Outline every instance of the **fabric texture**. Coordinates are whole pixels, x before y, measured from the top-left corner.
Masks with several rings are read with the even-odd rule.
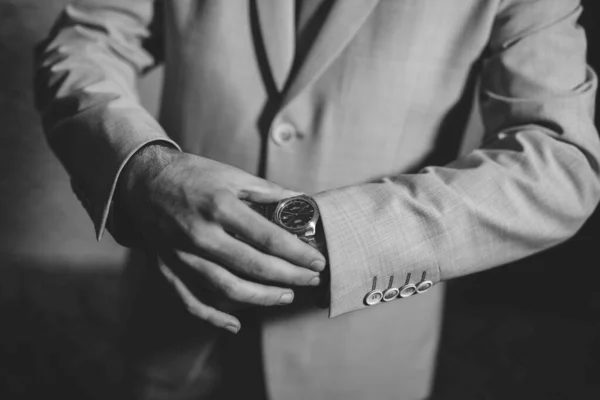
[[[595,208],[600,196],[600,142],[592,121],[597,77],[586,65],[586,40],[577,20],[582,10],[578,0],[467,0],[455,3],[444,0],[346,0],[333,2],[316,36],[304,53],[290,63],[294,19],[288,3],[277,0],[155,2],[148,0],[98,0],[80,2],[67,8],[47,44],[39,64],[38,95],[50,143],[72,177],[73,187],[102,235],[118,173],[131,154],[146,143],[157,140],[172,143],[185,151],[228,163],[292,189],[314,195],[321,212],[329,254],[331,279],[329,311],[316,309],[301,292],[293,306],[256,313],[262,332],[264,377],[268,394],[272,399],[419,399],[427,396],[433,372],[443,295],[441,281],[495,267],[556,245],[573,235]],[[135,77],[158,62],[165,62],[165,79],[160,125],[140,106],[135,91]],[[392,276],[395,282],[431,280],[436,286],[424,294],[367,307],[364,300],[377,277],[376,287],[383,291]],[[472,104],[478,104],[484,126],[479,147],[459,154]],[[295,128],[291,140],[283,141],[276,135],[282,123]]]

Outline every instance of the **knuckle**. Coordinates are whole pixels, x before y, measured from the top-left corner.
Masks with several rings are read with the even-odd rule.
[[[200,308],[193,304],[184,301],[185,307],[188,313],[189,313],[197,317],[202,318],[204,317],[204,314]]]
[[[275,305],[279,304],[279,300],[284,292],[280,289],[275,288],[271,288],[269,289],[265,289],[262,294],[261,292],[260,300],[260,304],[264,306],[268,306]]]
[[[292,279],[294,285],[303,286],[304,286],[311,283],[310,282],[315,278],[315,273],[311,271],[307,270],[303,270],[299,269]]]
[[[258,236],[257,241],[260,246],[266,249],[274,249],[278,247],[278,238],[274,235],[270,233],[263,233],[259,235]]]
[[[190,238],[193,244],[197,245],[201,245],[205,242],[207,238],[206,229],[202,224],[199,224],[195,223],[197,224],[192,224],[188,229],[188,235]]]
[[[247,298],[247,302],[250,303],[263,306],[268,305],[269,302],[267,297],[263,296],[260,292],[256,291],[252,291],[248,293]]]
[[[241,297],[240,290],[240,286],[238,282],[234,281],[225,281],[220,283],[220,288],[222,292],[227,298],[235,300],[239,299]]]
[[[266,292],[261,296],[260,300],[260,304],[264,306],[268,306],[278,304],[280,298],[282,294],[279,290],[274,290],[270,292]]]
[[[277,281],[283,283],[293,283],[293,277],[289,271],[287,267],[286,262],[275,257],[267,257],[258,264],[255,268],[255,275],[260,278],[267,281]]]
[[[191,314],[202,319],[205,318],[205,310],[201,303],[196,301],[193,301],[188,298],[184,297],[182,297],[183,302],[185,305],[186,310]]]
[[[227,217],[228,213],[231,208],[232,198],[233,194],[226,190],[217,190],[214,194],[211,201],[210,206],[210,213],[213,220],[218,221],[222,221]]]
[[[252,258],[248,258],[245,262],[246,273],[254,277],[262,278],[267,279],[269,276],[269,269],[264,266],[259,260]]]
[[[255,288],[248,290],[244,293],[243,298],[243,302],[250,304],[258,305],[262,306],[269,305],[269,298],[265,295],[264,291],[259,288]]]
[[[223,285],[221,280],[216,277],[212,273],[204,271],[203,278],[204,278],[203,283],[204,287],[211,293],[219,293],[223,291],[222,288]]]
[[[204,224],[196,224],[190,231],[190,238],[194,246],[203,250],[211,252],[219,249],[219,245],[218,235],[219,233],[216,227]]]

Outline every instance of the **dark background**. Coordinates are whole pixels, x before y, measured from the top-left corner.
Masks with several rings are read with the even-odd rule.
[[[0,399],[12,400],[59,396],[66,399],[113,398],[113,389],[122,373],[122,363],[115,345],[118,328],[116,323],[117,295],[123,263],[128,253],[108,238],[96,244],[90,221],[71,192],[66,174],[47,147],[32,100],[32,49],[46,34],[66,0],[0,0]],[[600,292],[598,288],[600,243],[600,212],[596,212],[583,229],[570,241],[544,253],[505,267],[450,282],[434,399],[600,399]],[[587,28],[590,44],[590,62],[600,71],[600,44],[595,0],[587,1],[582,24]],[[156,71],[141,83],[142,96],[149,110],[156,111],[160,89],[160,71]]]
[[[452,281],[449,285],[434,400],[463,399],[600,399],[600,238],[600,210],[598,208],[577,235],[566,243],[536,256],[499,268]],[[583,1],[584,11],[580,23],[586,29],[589,45],[588,59],[594,69],[600,72],[600,14],[598,0]],[[596,127],[600,126],[600,108],[597,106]]]

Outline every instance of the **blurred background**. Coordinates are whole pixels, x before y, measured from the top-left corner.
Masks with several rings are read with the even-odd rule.
[[[116,316],[120,278],[127,252],[108,237],[97,244],[91,223],[71,191],[66,174],[47,146],[33,104],[31,89],[33,66],[33,46],[45,37],[66,0],[0,0],[0,399],[10,400],[60,396],[67,399],[112,399],[123,368],[116,342],[118,331]],[[576,237],[564,244],[544,253],[505,267],[450,282],[434,399],[595,399],[600,398],[600,241],[600,216],[598,210]],[[591,64],[600,71],[600,47],[597,5],[593,0],[584,2],[586,8],[581,22],[588,31]],[[154,113],[158,107],[161,73],[158,69],[142,80],[140,88],[145,105]]]

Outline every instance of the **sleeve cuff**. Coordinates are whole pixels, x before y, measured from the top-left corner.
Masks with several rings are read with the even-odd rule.
[[[148,145],[160,143],[169,145],[181,152],[180,146],[172,140],[167,138],[151,139],[140,143],[129,152],[119,166],[113,180],[107,197],[102,207],[102,211],[100,219],[94,221],[96,232],[97,240],[100,241],[106,229],[108,229],[118,242],[126,245],[134,242],[134,235],[131,230],[130,224],[125,223],[115,216],[114,194],[122,171],[128,162],[139,150]]]
[[[412,211],[410,201],[406,204],[394,193],[396,189],[392,183],[382,183],[350,187],[323,192],[314,196],[320,211],[328,249],[330,274],[330,318],[349,312],[423,293],[440,281],[440,273],[433,246],[420,223],[418,215]]]

